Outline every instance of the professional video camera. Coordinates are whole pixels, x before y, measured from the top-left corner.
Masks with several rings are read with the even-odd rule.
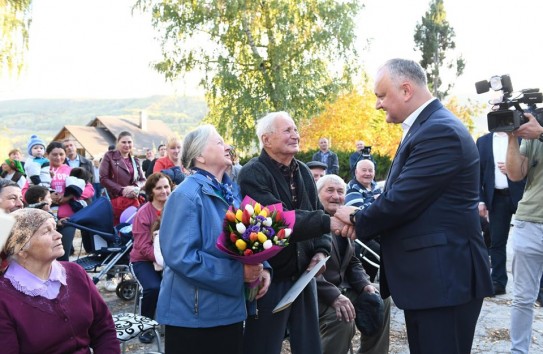
[[[373,147],[369,146],[365,146],[361,151],[363,159],[368,159],[370,157],[371,149]]]
[[[512,97],[513,89],[509,74],[500,76],[492,76],[489,81],[485,80],[481,81],[475,83],[477,93],[480,94],[489,91],[490,88],[495,91],[503,91],[503,97],[497,101],[489,102],[494,105],[494,110],[487,114],[487,118],[488,128],[490,132],[511,132],[517,129],[529,120],[524,115],[525,112],[532,113],[541,125],[543,125],[543,108],[538,108],[535,104],[543,102],[543,94],[537,89],[526,89],[522,90],[514,97]],[[521,108],[520,104],[525,104],[526,108]]]

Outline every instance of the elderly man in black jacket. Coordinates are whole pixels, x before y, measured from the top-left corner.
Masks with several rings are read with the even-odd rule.
[[[317,277],[317,285],[321,339],[323,347],[323,354],[347,354],[351,345],[351,341],[355,333],[355,307],[353,303],[362,292],[375,293],[376,289],[372,284],[360,260],[356,257],[355,252],[354,242],[339,235],[332,235],[332,251],[325,272]],[[336,209],[345,204],[346,184],[338,175],[326,175],[317,181],[317,187],[319,199],[325,210],[329,215],[335,215]],[[384,300],[383,322],[373,335],[362,335],[360,348],[357,353],[364,354],[379,354],[388,353],[389,349],[390,317],[390,297]]]
[[[299,150],[299,135],[293,119],[285,112],[275,112],[267,115],[258,121],[256,130],[262,150],[260,156],[252,159],[241,170],[238,179],[242,194],[247,195],[264,205],[282,203],[284,210],[296,210],[296,219],[289,246],[285,247],[279,254],[269,260],[274,272],[272,282],[267,294],[258,301],[258,316],[248,318],[245,325],[244,354],[279,354],[287,327],[290,334],[291,349],[293,354],[322,354],[321,341],[320,342],[315,279],[313,279],[296,299],[292,305],[280,312],[272,314],[272,310],[300,276],[307,270],[311,269],[322,259],[330,254],[331,246],[330,229],[342,229],[343,225],[336,219],[325,214],[318,199],[315,183],[308,167],[293,157]]]

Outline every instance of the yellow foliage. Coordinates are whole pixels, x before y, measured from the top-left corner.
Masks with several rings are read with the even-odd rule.
[[[372,153],[393,157],[402,135],[401,125],[397,124],[388,124],[385,120],[385,112],[375,110],[375,96],[367,84],[360,92],[354,91],[339,97],[335,102],[327,103],[322,114],[300,124],[301,140],[301,151],[306,151],[318,148],[318,140],[322,137],[329,138],[331,150],[348,151],[354,151],[356,140],[363,140],[367,146],[372,146]],[[464,123],[471,133],[474,128],[473,117],[481,113],[482,107],[474,104],[470,101],[464,105],[459,105],[457,97],[452,97],[444,105]]]
[[[356,140],[363,140],[365,144],[372,147],[372,152],[392,157],[400,140],[402,132],[400,126],[386,123],[384,112],[375,110],[375,96],[366,84],[361,93],[354,91],[339,97],[335,102],[327,103],[323,112],[309,121],[300,124],[301,140],[301,149],[305,151],[318,148],[318,140],[322,137],[328,138],[330,142],[330,148],[333,150],[354,151]]]

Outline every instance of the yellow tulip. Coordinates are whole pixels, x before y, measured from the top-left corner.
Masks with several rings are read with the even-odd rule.
[[[263,243],[268,239],[266,235],[264,233],[260,232],[258,232],[258,238],[259,242]]]
[[[245,241],[241,239],[238,239],[235,243],[236,246],[238,250],[243,251],[246,249],[247,245]]]
[[[259,213],[260,216],[267,217],[268,215],[267,211],[266,209],[262,209]]]
[[[254,209],[254,213],[258,215],[260,213],[261,209],[261,205],[257,202],[256,204],[255,202]]]
[[[236,218],[239,222],[240,221],[242,220],[243,212],[241,209],[238,209],[236,212]]]

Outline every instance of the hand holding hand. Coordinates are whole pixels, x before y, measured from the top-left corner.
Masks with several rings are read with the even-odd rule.
[[[344,321],[348,322],[355,320],[356,315],[354,307],[350,300],[344,295],[339,295],[333,303],[332,306],[336,311],[336,314],[338,321],[346,320]]]
[[[334,216],[335,217],[331,217],[331,224],[330,228],[332,233],[336,235],[340,235],[343,237],[347,237],[353,239],[357,238],[356,237],[356,233],[355,228],[353,225],[346,224]]]
[[[352,224],[350,221],[350,214],[358,209],[358,208],[351,206],[340,206],[337,210],[334,216],[340,220],[345,224]]]

